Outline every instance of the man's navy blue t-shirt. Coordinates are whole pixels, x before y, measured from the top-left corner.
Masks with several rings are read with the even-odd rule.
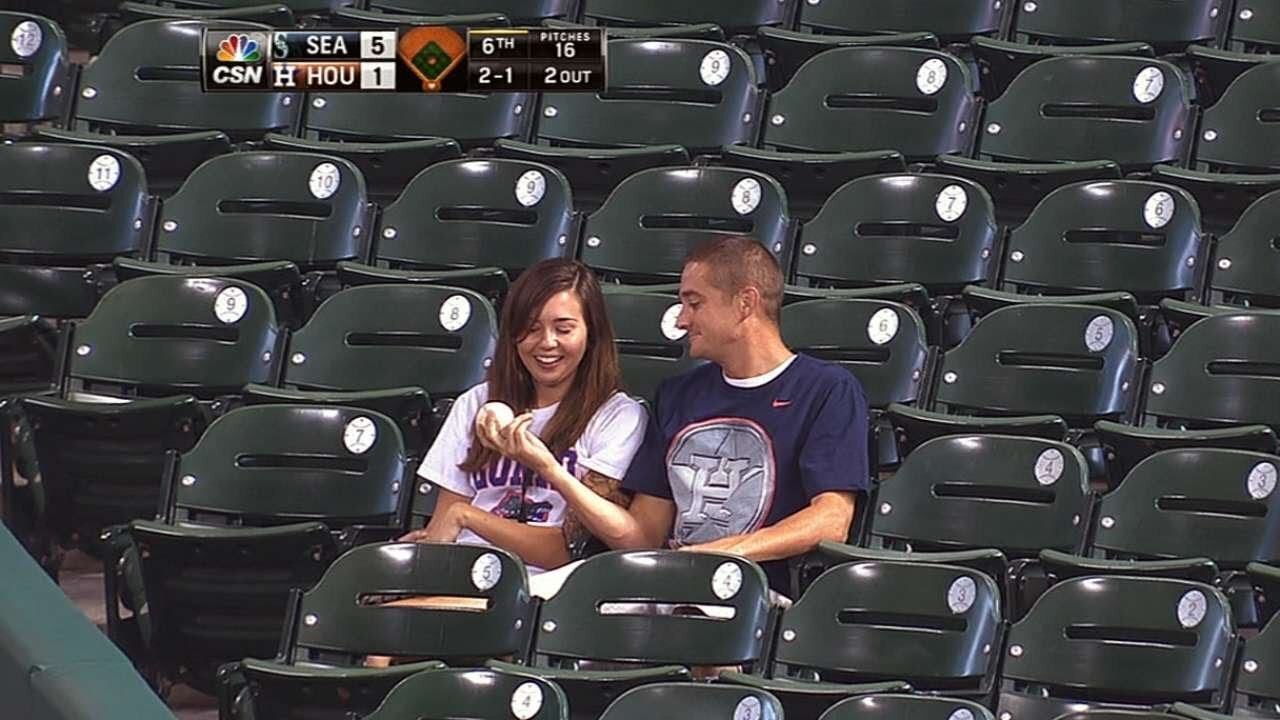
[[[663,382],[657,391],[646,436],[623,481],[628,490],[675,501],[677,508],[671,542],[674,547],[702,543],[767,527],[807,507],[814,496],[827,491],[865,491],[869,476],[867,400],[857,379],[843,367],[799,354],[780,375],[757,387],[740,387],[727,383],[719,366],[711,363]],[[790,589],[785,561],[764,563],[772,588],[785,594]]]

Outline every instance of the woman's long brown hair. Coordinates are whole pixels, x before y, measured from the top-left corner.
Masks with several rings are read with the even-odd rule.
[[[559,458],[581,437],[594,414],[622,385],[614,334],[599,283],[589,268],[579,262],[565,259],[549,259],[538,263],[524,271],[512,285],[503,306],[494,360],[487,374],[488,400],[505,402],[519,415],[533,408],[536,396],[532,378],[519,357],[517,346],[532,327],[547,300],[565,290],[573,291],[581,303],[587,330],[586,350],[566,395],[540,436],[551,452]],[[477,441],[473,424],[469,452],[458,468],[468,473],[476,473],[498,460],[500,455]]]

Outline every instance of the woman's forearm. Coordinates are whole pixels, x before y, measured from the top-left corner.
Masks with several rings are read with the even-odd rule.
[[[555,568],[565,564],[571,559],[560,528],[555,526],[542,526],[520,523],[488,513],[473,506],[468,506],[464,512],[462,525],[492,544],[514,553],[528,564],[547,569]]]

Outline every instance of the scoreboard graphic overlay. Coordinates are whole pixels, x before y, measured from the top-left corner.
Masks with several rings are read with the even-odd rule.
[[[443,92],[604,91],[606,80],[606,54],[604,30],[596,28],[555,29],[543,28],[461,28],[445,26],[407,26],[394,30],[355,30],[249,31],[242,29],[219,29],[214,25],[204,31],[202,81],[205,92],[234,91],[303,92],[315,91],[400,92],[428,93]]]

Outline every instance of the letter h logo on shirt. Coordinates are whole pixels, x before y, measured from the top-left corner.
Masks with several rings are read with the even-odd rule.
[[[677,545],[695,544],[756,530],[762,525],[772,504],[776,480],[772,444],[766,433],[756,424],[742,418],[717,418],[688,426],[679,432],[672,443],[667,463],[668,477],[678,512],[673,533]]]

